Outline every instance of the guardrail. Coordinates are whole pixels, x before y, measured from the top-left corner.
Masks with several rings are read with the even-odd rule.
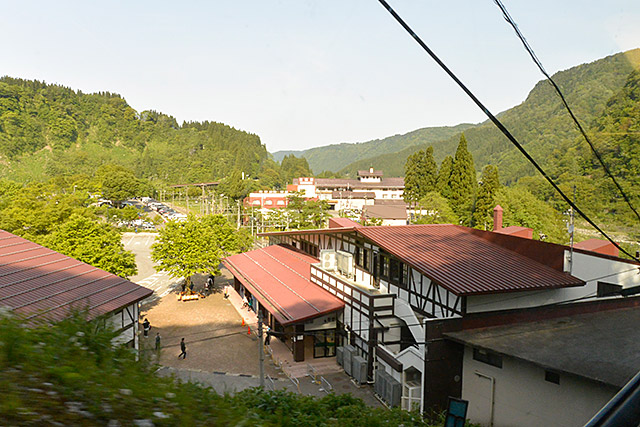
[[[307,364],[307,375],[312,378],[312,380],[315,384],[319,384],[321,383],[317,376],[319,376],[317,371],[313,366],[308,363]]]
[[[333,388],[329,381],[327,380],[322,376],[320,378],[320,382],[322,385],[321,389],[319,390],[329,393],[333,391]]]
[[[265,384],[267,390],[274,391],[275,391],[275,383],[273,379],[269,375],[265,375],[267,380]]]
[[[300,385],[299,380],[298,379],[291,376],[290,375],[290,374],[285,371],[283,371],[287,377],[294,385],[295,386],[298,393],[301,394]]]

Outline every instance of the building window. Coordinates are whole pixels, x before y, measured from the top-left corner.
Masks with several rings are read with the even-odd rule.
[[[381,269],[380,267],[381,274],[380,272],[381,277],[388,278],[389,276],[389,258],[385,256],[381,256]]]
[[[394,259],[390,259],[390,279],[393,283],[398,284],[401,282],[401,274],[402,263],[401,263]]]
[[[473,359],[481,362],[498,368],[502,368],[502,356],[492,352],[474,348],[473,351]]]
[[[559,374],[556,372],[545,370],[545,381],[550,382],[555,384],[559,384],[560,380]]]

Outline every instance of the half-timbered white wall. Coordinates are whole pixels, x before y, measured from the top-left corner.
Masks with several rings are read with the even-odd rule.
[[[134,303],[122,309],[110,314],[106,319],[106,324],[116,331],[120,331],[120,334],[112,340],[112,345],[127,344],[137,349],[138,345],[137,335],[138,329],[138,321],[139,315],[138,308],[138,304]]]

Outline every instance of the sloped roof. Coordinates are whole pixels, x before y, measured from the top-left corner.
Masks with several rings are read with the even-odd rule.
[[[583,281],[532,259],[475,235],[471,230],[464,227],[446,224],[442,225],[417,225],[385,227],[359,227],[356,231],[374,242],[382,248],[411,265],[439,284],[457,295],[469,295],[558,288],[584,285]]]
[[[64,318],[74,309],[87,309],[91,318],[112,312],[150,296],[153,291],[100,269],[74,259],[0,229],[0,306],[7,306],[15,312],[23,315],[28,319],[38,318],[56,322]]]
[[[310,281],[310,265],[319,261],[315,258],[302,253],[289,246],[283,245],[273,245],[264,248],[231,256],[223,259],[223,263],[233,274],[270,313],[283,325],[293,324],[338,310],[344,307],[344,303],[333,295]]]
[[[516,324],[466,330],[444,334],[456,341],[533,363],[545,368],[577,375],[614,386],[621,387],[640,370],[640,310],[636,307],[622,309],[597,311],[598,312]]]
[[[406,209],[406,205],[394,204],[396,205],[372,205],[363,207],[363,216],[369,218],[394,219],[406,220],[408,217]]]
[[[612,243],[608,241],[595,238],[593,238],[580,242],[574,244],[574,248],[581,249],[598,253],[615,256],[619,256],[619,250]]]
[[[364,182],[354,179],[321,178],[315,179],[315,184],[317,188],[344,188],[351,189],[355,188],[362,189],[387,188],[398,188],[396,189],[404,188],[404,178],[400,177],[390,177],[388,178],[384,178],[379,182]],[[295,180],[294,178],[294,183],[298,183]]]

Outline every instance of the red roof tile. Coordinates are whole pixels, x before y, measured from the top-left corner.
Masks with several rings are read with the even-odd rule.
[[[343,307],[344,303],[333,295],[314,284],[310,280],[310,264],[320,262],[315,258],[299,252],[290,247],[279,245],[268,246],[268,247],[224,258],[223,263],[234,275],[282,325],[291,324],[332,312]]]
[[[65,318],[72,309],[87,309],[90,317],[96,317],[111,312],[152,295],[152,291],[127,280],[74,259],[2,230],[0,230],[0,306],[7,306],[17,313],[21,314],[29,319],[37,317],[47,320],[56,321]]]
[[[482,294],[579,286],[585,284],[581,280],[477,236],[465,227],[450,225],[411,225],[388,227],[359,227],[356,231],[374,242],[382,248],[408,263],[445,288],[458,295]]]

